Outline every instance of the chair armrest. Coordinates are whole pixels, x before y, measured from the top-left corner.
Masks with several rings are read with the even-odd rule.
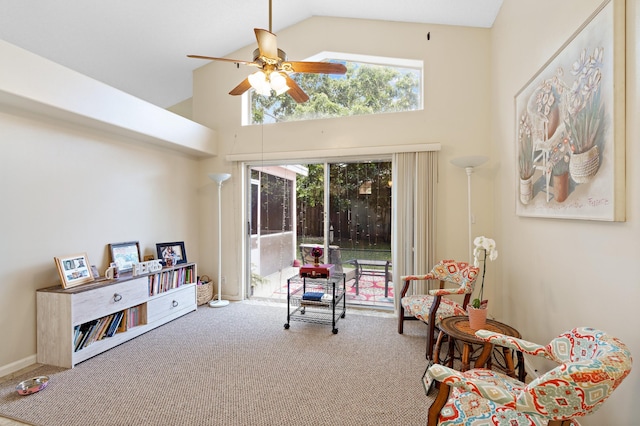
[[[457,294],[467,294],[464,292],[464,288],[458,287],[456,288],[450,288],[434,289],[429,291],[430,296],[443,296]]]
[[[490,382],[466,377],[461,373],[455,370],[439,364],[434,364],[429,368],[428,373],[436,380],[447,385],[454,387],[458,387],[464,390],[475,394],[499,404],[514,407],[516,403],[515,397],[504,389]]]
[[[401,276],[401,280],[403,281],[424,280],[433,280],[438,279],[431,273],[423,275],[411,275]]]
[[[478,337],[488,342],[513,349],[530,355],[541,356],[551,360],[555,359],[547,352],[546,346],[541,345],[528,341],[499,333],[493,332],[486,330],[479,330],[474,334]]]
[[[403,287],[400,293],[400,298],[405,297],[408,289],[408,287],[411,281],[426,280],[432,280],[436,278],[432,275],[434,274],[428,273],[430,274],[422,275],[411,275],[401,276],[401,281],[405,282],[404,283]]]

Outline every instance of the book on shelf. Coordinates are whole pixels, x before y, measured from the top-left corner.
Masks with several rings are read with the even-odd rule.
[[[116,332],[124,315],[125,314],[121,311],[113,315],[113,317],[114,317],[109,326],[106,333],[106,337],[112,337]]]
[[[193,282],[193,265],[188,265],[190,266],[181,267],[169,270],[165,270],[155,274],[149,275],[149,295],[155,295]]]
[[[105,338],[112,337],[115,333],[125,312],[121,311],[116,313],[90,321],[74,327],[74,350],[77,351],[82,349],[97,341],[101,340]]]
[[[126,332],[128,328],[127,322],[128,320],[128,315],[125,315],[125,313],[123,310],[122,314],[123,313],[120,323],[117,329],[117,333]]]
[[[142,310],[144,305],[138,305],[132,307],[125,310],[127,319],[126,324],[126,329],[130,329],[134,327],[138,326],[142,324],[144,319]]]
[[[97,322],[97,320],[93,320],[82,324],[76,327],[78,331],[76,335],[76,340],[74,343],[74,350],[77,351],[83,348],[94,326]]]

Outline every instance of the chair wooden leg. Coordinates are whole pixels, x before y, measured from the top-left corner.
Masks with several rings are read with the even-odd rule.
[[[548,426],[572,426],[573,424],[574,423],[570,420],[557,420],[553,421],[549,421],[548,423]]]
[[[438,422],[438,418],[441,410],[444,406],[448,400],[451,391],[451,387],[443,383],[440,383],[438,393],[433,403],[428,411],[428,421],[427,426],[437,426]]]
[[[433,358],[433,354],[435,343],[435,338],[436,328],[432,321],[428,325],[427,343],[426,352],[426,358],[432,360]]]
[[[401,304],[399,309],[398,326],[398,332],[399,334],[403,334],[403,330],[404,316],[404,309],[402,305]]]

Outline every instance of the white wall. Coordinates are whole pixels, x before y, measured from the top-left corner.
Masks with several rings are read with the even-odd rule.
[[[60,283],[53,258],[85,252],[91,263],[103,274],[109,259],[108,244],[126,241],[139,241],[142,255],[154,255],[156,242],[185,241],[189,262],[198,260],[197,185],[197,158],[214,156],[216,152],[216,133],[212,130],[17,47],[0,40],[0,171],[2,208],[0,212],[0,233],[3,243],[0,253],[0,321],[4,326],[0,332],[0,377],[36,362],[36,321],[35,290]]]
[[[189,261],[198,261],[198,223],[194,220],[197,200],[196,161],[174,151],[158,149],[77,126],[41,118],[15,114],[15,109],[8,113],[4,107],[0,112],[2,153],[0,157],[0,197],[3,201],[0,211],[0,233],[3,243],[0,250],[0,340],[0,366],[23,367],[35,361],[36,345],[36,329],[35,290],[60,283],[53,257],[85,252],[102,274],[108,263],[108,243],[137,240],[144,254],[155,254],[155,242],[185,241]]]
[[[223,190],[225,210],[223,214],[224,231],[223,272],[227,279],[222,293],[231,298],[239,297],[240,242],[243,237],[242,232],[240,205],[242,190],[237,171],[225,159],[225,155],[252,152],[302,151],[320,148],[327,149],[422,143],[441,143],[439,184],[440,198],[437,257],[464,259],[468,258],[467,201],[467,184],[465,172],[449,163],[450,159],[461,155],[485,154],[489,153],[490,107],[489,65],[490,61],[489,30],[485,29],[315,17],[278,33],[278,45],[293,60],[301,60],[322,51],[333,51],[424,60],[424,110],[413,112],[242,127],[240,113],[241,98],[226,94],[255,69],[248,67],[237,68],[233,63],[211,62],[194,72],[194,89],[193,106],[194,120],[217,130],[219,137],[219,158],[205,161],[205,170],[230,172],[235,175]],[[491,196],[486,196],[474,200],[477,221],[473,232],[492,234]],[[475,172],[473,186],[481,194],[491,194],[493,160]],[[251,58],[252,46],[228,55],[233,58]],[[215,239],[204,241],[202,253],[215,253]],[[205,216],[215,209],[214,201],[203,199]],[[200,221],[206,226],[216,218],[203,217]],[[427,40],[427,32],[431,32],[431,41]]]
[[[495,89],[492,104],[493,141],[492,155],[497,165],[494,181],[496,238],[501,244],[501,297],[497,299],[502,305],[500,319],[516,327],[526,339],[544,344],[562,331],[578,326],[590,326],[602,329],[622,339],[637,357],[640,352],[640,336],[635,315],[640,294],[640,279],[634,271],[640,257],[640,198],[637,194],[640,186],[640,173],[633,163],[640,155],[637,142],[640,138],[638,126],[638,23],[640,19],[637,1],[627,1],[627,105],[626,182],[627,222],[621,223],[515,217],[515,127],[514,96],[592,13],[600,5],[601,0],[505,0],[491,34],[493,57],[491,85]],[[640,421],[640,409],[635,401],[640,393],[640,371],[636,368],[606,404],[595,414],[580,421],[584,425],[637,425]]]

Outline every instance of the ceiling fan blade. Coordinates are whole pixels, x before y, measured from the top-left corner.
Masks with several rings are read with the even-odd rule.
[[[347,70],[345,65],[339,63],[323,62],[288,61],[282,64],[283,69],[289,71],[288,66],[289,64],[292,72],[311,73],[338,74],[345,74]]]
[[[289,90],[286,92],[298,103],[303,103],[307,101],[309,97],[300,87],[297,83],[286,74],[284,74]]]
[[[222,58],[205,56],[197,55],[187,55],[187,57],[192,58],[211,60],[219,61],[223,61],[236,63],[248,65],[253,65],[253,62],[228,58]]]
[[[241,95],[251,88],[251,84],[249,82],[248,78],[247,78],[242,81],[242,82],[229,92],[230,95]]]
[[[269,31],[263,29],[255,28],[254,30],[256,37],[261,57],[265,57],[276,60],[280,57],[278,57],[277,40],[276,35]]]

